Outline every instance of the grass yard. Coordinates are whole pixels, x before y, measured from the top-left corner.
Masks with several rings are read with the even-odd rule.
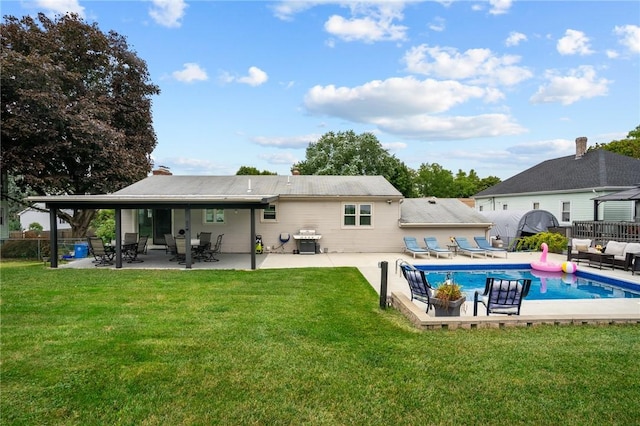
[[[356,268],[239,271],[95,270],[48,269],[39,264],[2,262],[1,269],[1,423],[9,425],[58,424],[81,425],[114,424],[166,425],[190,424],[327,425],[511,424],[554,425],[614,424],[627,425],[640,423],[640,326],[573,326],[416,332],[397,311],[378,309],[378,296]]]

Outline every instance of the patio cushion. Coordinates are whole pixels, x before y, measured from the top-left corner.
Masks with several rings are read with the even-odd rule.
[[[609,241],[606,246],[605,252],[603,253],[607,254],[611,254],[615,256],[623,256],[624,251],[627,244],[626,242]]]
[[[625,248],[623,252],[623,254],[625,257],[627,253],[640,253],[640,243],[628,243]]]
[[[591,245],[591,239],[572,239],[572,250],[583,251],[587,251],[588,249]],[[583,250],[582,250],[582,246],[586,246],[588,248]],[[580,250],[577,246],[581,246]]]
[[[586,245],[577,245],[576,244],[575,249],[580,252],[584,252],[588,251],[588,248],[590,248]]]

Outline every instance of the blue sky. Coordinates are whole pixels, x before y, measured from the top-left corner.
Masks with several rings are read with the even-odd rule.
[[[328,131],[371,132],[393,154],[415,170],[423,163],[436,163],[453,172],[475,170],[481,178],[492,175],[505,179],[542,161],[575,153],[575,137],[588,136],[589,146],[622,138],[640,123],[640,1],[381,1],[377,2],[297,1],[193,1],[171,0],[131,1],[26,0],[2,2],[2,15],[76,12],[105,31],[113,30],[127,37],[130,46],[147,64],[153,81],[162,91],[153,101],[153,115],[158,144],[152,155],[156,165],[168,166],[174,174],[232,175],[243,165],[287,175],[295,162],[305,159],[305,148]]]

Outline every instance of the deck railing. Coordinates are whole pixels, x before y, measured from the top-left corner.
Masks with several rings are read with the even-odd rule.
[[[610,240],[622,242],[640,242],[640,222],[634,222],[592,221],[574,221],[572,224],[572,231],[571,236],[574,238],[586,238],[594,240],[598,244],[605,244]]]

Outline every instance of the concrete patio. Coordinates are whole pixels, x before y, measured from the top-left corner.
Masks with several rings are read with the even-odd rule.
[[[469,328],[492,326],[496,327],[513,325],[524,326],[542,323],[560,324],[564,323],[579,324],[631,322],[640,324],[640,298],[609,299],[557,300],[546,301],[524,300],[520,315],[511,317],[498,315],[473,317],[473,301],[467,301],[459,317],[435,317],[432,310],[425,314],[426,306],[419,302],[412,303],[407,283],[396,268],[397,262],[404,260],[413,264],[438,264],[445,265],[468,264],[516,264],[528,263],[539,259],[540,253],[509,253],[508,257],[471,258],[460,254],[451,258],[419,257],[415,259],[410,255],[403,253],[328,253],[312,255],[300,255],[276,253],[256,255],[256,268],[261,269],[314,267],[357,267],[379,295],[382,276],[381,262],[387,262],[388,269],[387,292],[389,303],[406,315],[414,325],[420,328],[460,327]],[[169,260],[171,256],[158,249],[150,249],[147,254],[141,256],[142,263],[123,263],[122,269],[182,269],[189,272],[184,266]],[[195,262],[190,270],[218,269],[250,270],[250,254],[221,253],[219,262]],[[599,269],[581,264],[579,269],[595,274],[625,281],[640,286],[640,275],[618,269]],[[95,268],[91,257],[60,264],[59,268]],[[564,256],[549,254],[549,260],[559,262],[565,261]],[[113,265],[104,269],[116,269]]]

